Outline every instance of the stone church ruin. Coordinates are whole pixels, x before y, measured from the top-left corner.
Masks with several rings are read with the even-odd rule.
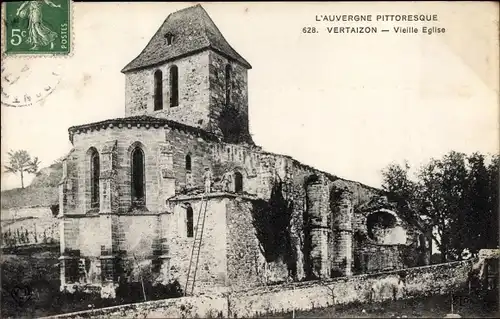
[[[113,297],[119,280],[140,280],[134,273],[146,267],[156,283],[180,282],[185,295],[220,291],[230,291],[282,282],[334,277],[411,267],[424,263],[418,254],[430,254],[428,249],[419,250],[421,233],[399,216],[380,190],[334,176],[301,163],[291,157],[267,152],[255,144],[249,131],[248,108],[248,75],[251,65],[231,47],[203,8],[197,5],[170,14],[140,54],[122,69],[125,79],[125,117],[76,126],[69,128],[69,138],[74,148],[64,159],[59,194],[61,289],[98,289],[103,296]],[[423,245],[428,247],[430,242],[424,237]]]

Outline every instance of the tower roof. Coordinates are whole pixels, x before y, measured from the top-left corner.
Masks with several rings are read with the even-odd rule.
[[[179,58],[208,49],[211,49],[231,60],[236,61],[250,70],[251,65],[230,46],[206,11],[199,4],[178,11],[170,14],[168,16],[143,50],[136,58],[123,68],[123,73],[157,64]],[[170,35],[173,39],[170,45],[166,41]]]

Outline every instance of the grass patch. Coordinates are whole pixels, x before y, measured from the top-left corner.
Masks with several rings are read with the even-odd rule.
[[[404,318],[443,318],[446,314],[451,313],[451,298],[447,295],[445,296],[439,295],[434,296],[394,301],[386,301],[379,303],[368,304],[354,303],[346,305],[338,305],[334,307],[320,308],[313,309],[306,311],[295,311],[295,318]],[[463,317],[500,317],[500,313],[498,310],[498,298],[492,295],[478,296],[468,296],[468,294],[463,293],[454,297],[454,313],[458,313]],[[262,318],[292,318],[292,312],[283,312],[259,316]]]

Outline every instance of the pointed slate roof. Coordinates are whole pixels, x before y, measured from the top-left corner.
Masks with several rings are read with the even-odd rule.
[[[230,46],[206,11],[199,4],[170,14],[140,54],[121,70],[123,73],[143,68],[196,53],[207,49],[211,49],[231,60],[238,62],[248,69],[251,69],[251,65]],[[172,35],[174,38],[170,45],[167,44],[167,35]]]

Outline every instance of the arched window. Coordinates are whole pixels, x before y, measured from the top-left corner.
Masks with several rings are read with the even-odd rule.
[[[226,105],[229,105],[231,101],[231,65],[229,64],[227,64],[225,68],[225,87],[226,101]]]
[[[241,173],[240,172],[236,172],[234,173],[235,185],[235,192],[242,192],[243,190],[243,177]]]
[[[194,232],[193,215],[193,210],[191,206],[190,205],[187,207],[186,216],[186,221],[187,237],[193,237]]]
[[[170,79],[169,77],[170,85],[170,106],[173,107],[178,106],[179,102],[178,83],[178,70],[177,66],[173,65],[170,69]]]
[[[90,155],[90,178],[91,204],[91,208],[99,208],[100,202],[99,188],[100,170],[100,163],[99,154],[95,148],[92,148]]]
[[[191,157],[188,153],[185,158],[185,167],[186,171],[191,171],[192,164],[191,161]]]
[[[162,72],[161,70],[157,70],[154,74],[154,110],[162,110],[163,108],[163,77]]]
[[[132,189],[131,188],[132,202],[133,206],[145,206],[145,179],[144,168],[145,164],[144,157],[144,153],[140,147],[136,146],[131,154],[131,173],[132,179],[131,183]]]

